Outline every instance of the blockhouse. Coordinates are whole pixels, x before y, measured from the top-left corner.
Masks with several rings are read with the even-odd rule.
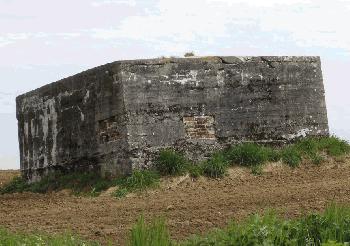
[[[21,168],[22,175],[30,181],[34,181],[52,171],[92,170],[105,175],[117,175],[129,173],[135,168],[146,168],[150,166],[156,154],[160,149],[170,147],[184,152],[191,159],[202,159],[215,149],[219,149],[241,141],[272,142],[287,142],[305,136],[328,135],[328,126],[320,59],[319,57],[196,57],[192,58],[169,58],[127,61],[118,61],[94,68],[19,96],[17,100],[17,107]]]

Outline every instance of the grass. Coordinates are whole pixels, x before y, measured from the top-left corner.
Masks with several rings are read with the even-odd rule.
[[[263,171],[263,165],[268,161],[277,161],[282,157],[279,151],[267,146],[263,146],[255,143],[244,143],[235,145],[226,150],[224,156],[226,157],[228,164],[248,167],[251,169],[251,173],[255,175],[261,175]]]
[[[30,234],[20,233],[12,233],[4,229],[0,228],[0,246],[18,245],[35,246],[44,246],[48,245],[53,246],[59,246],[63,245],[68,246],[96,246],[101,244],[95,242],[90,242],[81,240],[80,238],[68,233],[61,235],[53,235],[34,233]]]
[[[342,243],[350,241],[350,208],[344,206],[330,205],[323,214],[314,213],[306,215],[298,219],[290,220],[284,220],[280,218],[273,212],[267,212],[262,216],[258,215],[254,215],[244,222],[239,224],[233,222],[227,228],[222,230],[218,229],[213,231],[204,237],[195,236],[181,244],[182,245],[270,245],[322,245],[323,243],[338,242]]]
[[[265,149],[267,157],[267,161],[275,162],[279,161],[282,157],[281,151],[278,149],[274,149],[270,147],[265,147]]]
[[[336,137],[332,136],[331,137],[311,138],[303,138],[293,144],[287,145],[282,148],[274,148],[253,143],[244,143],[230,147],[225,153],[227,160],[233,165],[246,166],[251,168],[253,173],[257,173],[258,167],[260,167],[268,161],[275,162],[279,160],[293,168],[299,166],[303,159],[309,159],[313,163],[317,165],[321,164],[325,160],[324,156],[327,155],[334,157],[338,157],[350,153],[350,147],[349,143]]]
[[[332,136],[328,138],[323,138],[319,139],[318,147],[319,149],[324,151],[329,155],[335,157],[337,157],[346,154],[350,152],[350,147],[348,142],[344,140],[342,140],[334,136]]]
[[[95,173],[88,172],[84,173],[76,173],[66,174],[58,173],[44,177],[39,181],[34,183],[28,184],[24,178],[20,177],[16,177],[9,183],[0,189],[0,194],[12,193],[19,192],[24,192],[45,193],[51,191],[57,191],[65,189],[69,189],[73,191],[74,194],[81,195],[89,195],[94,196],[99,195],[101,191],[105,190],[114,185],[114,180],[110,179],[106,179]]]
[[[291,220],[287,220],[281,219],[274,211],[269,211],[262,215],[253,215],[241,223],[231,222],[225,229],[215,229],[205,235],[197,236],[191,236],[188,240],[177,242],[170,240],[168,231],[163,220],[156,220],[147,225],[142,216],[133,228],[129,242],[129,246],[150,245],[164,245],[193,246],[228,245],[253,246],[254,245],[304,245],[327,246],[346,245],[350,244],[343,244],[350,242],[350,207],[332,204],[326,208],[325,212],[321,214],[317,213],[307,214],[300,218]]]
[[[126,196],[128,193],[138,191],[143,191],[147,189],[148,188],[157,187],[159,183],[159,177],[160,177],[158,173],[152,170],[135,170],[132,174],[131,176],[120,179],[116,182],[118,186],[118,188],[115,193],[115,197],[120,198]]]
[[[227,173],[228,163],[227,159],[225,157],[222,153],[218,152],[219,153],[215,153],[210,159],[206,161],[202,164],[203,174],[208,177],[213,178],[219,178],[223,177]]]
[[[22,192],[26,191],[30,188],[29,187],[26,182],[22,177],[14,177],[10,182],[6,184],[2,187],[0,187],[0,194],[5,194],[9,193]]]
[[[131,230],[127,245],[132,246],[197,246],[230,245],[250,246],[261,245],[273,245],[277,246],[281,245],[298,246],[310,245],[315,246],[332,246],[349,245],[350,239],[350,206],[332,204],[327,207],[323,213],[312,213],[306,214],[299,218],[293,219],[283,219],[277,215],[277,213],[271,210],[264,213],[262,215],[256,214],[249,217],[241,223],[230,222],[226,228],[220,229],[217,228],[203,235],[194,235],[182,241],[176,241],[172,240],[164,219],[154,219],[150,223],[146,223],[144,217],[140,216],[138,220]],[[80,238],[68,233],[61,235],[35,234],[12,233],[4,229],[0,229],[0,246],[4,245],[26,245],[30,246],[45,245],[101,245],[95,242],[83,241]]]
[[[255,175],[261,175],[263,172],[263,165],[269,161],[274,162],[281,161],[285,164],[293,168],[298,167],[304,159],[309,159],[314,165],[319,165],[324,161],[326,156],[331,156],[337,158],[349,153],[350,149],[349,143],[336,137],[332,136],[331,137],[311,138],[305,138],[301,139],[295,143],[287,145],[281,148],[275,148],[254,143],[243,143],[232,146],[228,149],[219,151],[215,153],[207,160],[197,164],[191,163],[185,156],[170,149],[161,150],[154,164],[154,169],[150,170],[136,170],[128,177],[117,179],[103,179],[98,174],[92,173],[87,173],[57,174],[44,177],[41,181],[31,184],[27,184],[24,179],[17,177],[0,189],[0,194],[28,191],[42,193],[64,189],[71,189],[75,194],[90,195],[95,196],[112,186],[118,185],[118,190],[113,194],[118,198],[122,197],[131,192],[142,191],[150,187],[155,187],[158,185],[160,176],[175,175],[182,175],[188,172],[193,179],[203,175],[212,178],[221,178],[225,176],[229,167],[234,165],[248,167],[251,169],[251,173]]]
[[[39,193],[44,193],[52,191],[57,191],[65,189],[70,189],[76,195],[98,196],[103,191],[111,187],[118,185],[119,189],[115,193],[115,197],[122,197],[131,192],[140,191],[150,187],[156,187],[159,182],[159,175],[157,172],[150,170],[135,170],[130,176],[116,179],[105,179],[94,173],[79,173],[50,175],[37,182],[29,184],[21,177],[15,177],[11,182],[0,188],[0,194],[28,192]]]
[[[295,167],[299,166],[302,160],[302,156],[300,152],[293,146],[289,146],[282,150],[282,161],[289,166],[294,168]]]
[[[169,149],[164,149],[166,150],[161,150],[158,157],[156,158],[155,163],[155,167],[158,172],[162,175],[178,175],[182,174],[186,171],[189,164],[187,160],[182,154],[178,153],[173,150]]]
[[[244,143],[237,145],[233,146],[226,151],[226,158],[232,163],[242,166],[255,166],[260,165],[264,163],[268,160],[269,153],[272,153],[269,148],[264,147],[254,143]]]
[[[332,137],[312,138],[306,138],[302,139],[295,144],[295,146],[300,152],[301,153],[306,156],[311,156],[317,153],[318,152],[324,152],[328,155],[334,157],[340,156],[346,154],[350,152],[350,146],[348,142],[344,140],[342,140],[334,136],[330,136]]]
[[[187,170],[189,174],[192,178],[197,178],[203,175],[204,175],[203,164],[204,163],[199,163],[201,164],[197,164],[189,165],[187,168]]]
[[[168,230],[165,224],[164,219],[154,219],[150,225],[146,224],[142,215],[137,222],[133,227],[130,234],[129,244],[127,245],[134,246],[165,246],[172,245],[169,234]]]
[[[256,176],[261,175],[263,172],[263,166],[261,165],[255,165],[257,166],[252,166],[251,169],[251,173]]]
[[[319,154],[317,152],[316,154],[311,156],[310,158],[313,164],[318,165],[319,165],[325,161],[325,158]]]
[[[309,159],[313,164],[320,165],[325,159],[325,154],[336,158],[350,152],[350,145],[345,141],[333,136],[329,137],[313,138],[303,138],[293,144],[286,145],[281,148],[275,148],[254,143],[242,143],[231,147],[223,151],[216,152],[207,160],[198,164],[192,164],[182,155],[172,150],[167,149],[161,151],[155,162],[156,170],[162,175],[180,175],[188,172],[190,176],[196,178],[202,175],[212,178],[222,178],[227,172],[227,167],[235,165],[249,167],[253,175],[261,175],[263,171],[263,166],[267,161],[274,162],[281,161],[285,164],[293,168],[298,167],[301,163],[303,159]]]

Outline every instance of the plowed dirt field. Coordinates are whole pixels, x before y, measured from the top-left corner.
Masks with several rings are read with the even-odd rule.
[[[166,219],[171,235],[175,239],[182,239],[192,234],[202,234],[215,227],[223,227],[232,219],[240,220],[255,212],[261,212],[269,208],[274,208],[287,218],[295,217],[309,211],[321,211],[330,201],[350,203],[350,157],[338,161],[330,160],[320,166],[305,163],[295,170],[277,163],[267,165],[264,169],[264,173],[260,176],[253,176],[248,169],[240,168],[233,168],[229,170],[229,175],[223,179],[217,180],[202,178],[196,180],[186,177],[169,178],[162,181],[160,188],[139,194],[133,194],[121,199],[111,197],[112,190],[108,190],[100,196],[95,198],[87,197],[78,197],[70,195],[68,191],[46,194],[38,194],[26,193],[20,194],[0,195],[0,226],[13,231],[60,233],[68,230],[78,234],[84,238],[98,240],[102,242],[111,239],[119,245],[123,245],[128,236],[131,227],[142,213],[148,222],[151,218],[162,216]],[[17,172],[0,171],[0,184],[6,182],[14,176]]]

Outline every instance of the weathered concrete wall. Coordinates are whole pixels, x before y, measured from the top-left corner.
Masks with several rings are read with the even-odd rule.
[[[160,148],[171,147],[184,151],[192,158],[202,158],[216,148],[221,148],[238,141],[288,141],[301,136],[312,135],[328,135],[328,126],[320,61],[319,57],[205,57],[202,58],[141,60],[117,62],[105,65],[71,77],[18,97],[17,102],[17,114],[19,125],[19,138],[21,153],[21,169],[24,175],[32,180],[51,169],[68,169],[73,168],[94,169],[104,174],[109,173],[113,175],[130,172],[132,168],[144,167],[151,164],[153,156]]]
[[[133,165],[142,166],[149,162],[150,153],[155,152],[159,147],[172,146],[185,151],[194,158],[200,158],[213,149],[224,146],[233,142],[245,140],[264,141],[286,141],[297,137],[309,135],[328,135],[328,127],[320,61],[318,57],[211,57],[198,59],[169,60],[163,63],[152,61],[143,63],[123,64],[122,73],[122,80],[124,85],[125,105],[129,115],[128,131],[130,148],[134,154]]]
[[[118,70],[118,64],[108,64],[48,85],[36,90],[17,97],[17,112],[21,165],[22,175],[31,180],[36,180],[52,170],[68,171],[74,169],[103,171],[115,174],[119,171],[124,173],[127,168],[122,162],[117,165],[114,160],[119,157],[122,161],[126,152],[127,143],[124,112],[122,91],[120,83],[115,83],[114,69]]]

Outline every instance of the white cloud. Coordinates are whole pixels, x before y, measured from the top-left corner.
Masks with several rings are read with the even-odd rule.
[[[81,33],[75,32],[50,33],[38,32],[36,33],[7,33],[0,36],[0,48],[5,46],[11,44],[21,41],[24,41],[30,39],[41,39],[45,41],[43,42],[52,42],[52,39],[59,38],[65,39],[63,40],[77,38],[81,36]],[[47,40],[51,38],[51,41]]]
[[[0,48],[7,45],[13,43],[11,41],[5,38],[0,36]]]
[[[4,35],[1,35],[0,38],[0,47],[2,47],[13,43],[17,41],[22,40],[28,39],[30,35],[26,33],[8,33]]]
[[[118,5],[122,4],[132,6],[136,6],[136,0],[98,0],[100,1],[95,1],[91,2],[91,5],[94,7],[100,7],[104,5],[116,4]]]
[[[266,6],[271,7],[277,5],[285,5],[302,4],[309,3],[312,1],[310,0],[267,0],[223,0],[208,0],[208,2],[220,2],[225,3],[230,5],[232,4],[243,3],[248,4],[252,6],[257,7],[263,6],[266,7]]]
[[[291,50],[287,44],[291,44],[305,52],[308,48],[317,49],[338,49],[350,53],[350,36],[347,30],[350,12],[349,5],[350,1],[338,0],[333,1],[319,0],[312,1],[308,0],[212,0],[160,0],[147,2],[132,0],[96,0],[88,3],[95,7],[109,6],[94,12],[109,11],[104,19],[109,19],[116,13],[123,13],[120,5],[134,6],[144,4],[143,9],[139,14],[131,14],[114,22],[110,20],[109,25],[97,26],[92,21],[87,29],[83,24],[70,31],[34,32],[26,33],[22,32],[2,35],[0,33],[0,48],[27,39],[40,39],[43,44],[52,45],[63,40],[67,40],[80,38],[88,45],[95,45],[94,39],[102,39],[107,45],[125,42],[144,42],[144,46],[151,46],[161,52],[180,52],[195,47],[199,50],[208,50],[220,43],[225,46],[237,47],[243,45],[248,49],[260,47],[263,52],[274,52],[277,45],[281,52]],[[84,12],[80,14],[84,20],[90,12]],[[83,4],[82,9],[86,8]]]
[[[91,30],[91,37],[107,40],[116,40],[125,39],[138,41],[151,42],[160,47],[170,45],[170,49],[175,46],[182,47],[190,47],[202,44],[214,44],[223,40],[234,45],[243,41],[246,47],[254,47],[258,37],[271,39],[262,41],[262,45],[269,43],[274,47],[274,43],[288,42],[303,48],[311,47],[325,49],[333,48],[350,52],[350,37],[347,26],[349,20],[350,10],[344,7],[346,2],[340,0],[332,1],[318,0],[320,1],[288,0],[283,1],[273,0],[264,1],[256,0],[206,0],[179,0],[175,1],[167,0],[159,0],[156,5],[147,15],[133,16],[126,17],[119,25],[107,29],[97,28]]]

